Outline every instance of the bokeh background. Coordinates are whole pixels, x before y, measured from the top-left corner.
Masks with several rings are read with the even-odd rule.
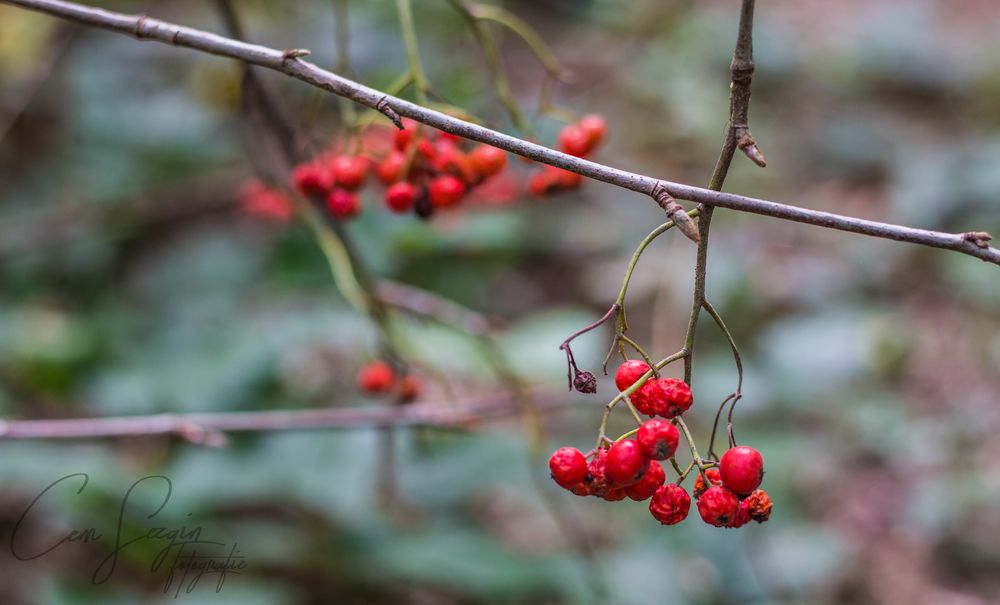
[[[397,504],[387,508],[376,485],[379,438],[368,430],[234,436],[225,449],[207,449],[160,437],[82,443],[0,442],[0,592],[3,603],[109,604],[170,602],[149,562],[163,545],[147,541],[123,550],[109,581],[94,585],[91,575],[109,550],[123,495],[141,476],[167,475],[174,487],[159,523],[203,527],[203,536],[238,545],[249,566],[217,592],[214,577],[176,598],[190,603],[621,604],[810,603],[1000,604],[1000,273],[996,267],[956,254],[720,210],[713,233],[707,290],[741,344],[746,366],[745,396],[736,413],[739,438],[764,452],[775,512],[769,524],[719,531],[693,517],[679,527],[659,527],[642,504],[574,498],[550,484],[516,418],[453,430],[397,431]],[[31,418],[368,405],[354,385],[355,371],[374,354],[375,331],[338,296],[324,259],[304,229],[261,221],[240,211],[235,192],[251,173],[239,111],[239,70],[226,60],[74,26],[0,6],[0,409],[5,417]],[[737,156],[726,189],[814,208],[946,231],[1000,230],[1000,4],[986,0],[771,0],[758,3],[752,127],[770,162],[765,171]],[[632,248],[664,216],[646,198],[589,182],[579,192],[542,200],[521,196],[506,204],[477,204],[427,223],[384,213],[379,186],[365,189],[366,212],[349,228],[376,274],[425,288],[506,322],[497,339],[525,382],[559,389],[566,374],[559,341],[601,314],[614,299]],[[505,5],[535,25],[574,79],[553,93],[561,108],[606,115],[611,133],[598,161],[684,182],[705,184],[722,138],[738,1],[520,1]],[[437,95],[510,132],[472,36],[446,2],[416,2],[420,50]],[[680,348],[690,300],[693,246],[673,232],[653,244],[640,263],[627,300],[632,335],[661,356]],[[331,1],[236,2],[252,38],[274,47],[308,47],[321,65],[336,62]],[[415,357],[467,397],[503,389],[473,340],[443,325],[403,320]],[[350,2],[352,68],[364,83],[383,87],[406,67],[393,2]],[[70,473],[89,473],[87,489],[46,498],[23,531],[37,541],[77,528],[99,527],[106,537],[96,544],[67,544],[32,562],[10,556],[12,526],[42,488]],[[713,407],[736,383],[729,350],[709,322],[702,322],[696,360],[694,430],[704,444]],[[304,134],[328,141],[337,134],[337,102],[299,83],[265,74]],[[579,405],[546,417],[546,451],[565,443],[587,448],[613,384],[604,378],[597,396],[572,395]],[[516,95],[532,116],[543,71],[520,41],[497,32]],[[101,3],[222,32],[211,2]],[[596,371],[608,339],[607,330],[580,339],[575,349],[581,364]],[[539,140],[552,144],[561,122],[538,117]],[[149,526],[136,507],[126,513],[126,529]],[[428,396],[448,405],[439,385],[428,380]],[[522,184],[531,167],[511,161]]]

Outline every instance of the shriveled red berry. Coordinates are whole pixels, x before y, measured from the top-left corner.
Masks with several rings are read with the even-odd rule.
[[[396,379],[394,370],[391,365],[384,361],[372,361],[361,368],[357,379],[359,388],[365,393],[374,394],[383,393],[391,389]]]
[[[679,378],[660,378],[657,382],[663,397],[653,402],[653,413],[664,418],[673,418],[686,412],[695,399],[691,394],[691,387],[685,382]]]
[[[690,510],[691,500],[687,492],[680,486],[673,483],[669,483],[658,488],[654,493],[649,505],[649,509],[653,517],[657,519],[661,524],[668,525],[678,524],[686,518]]]
[[[566,489],[572,489],[583,482],[587,474],[588,465],[585,457],[577,448],[569,447],[563,447],[556,450],[549,459],[549,466],[552,478],[557,484]]]
[[[629,399],[635,408],[642,414],[649,416],[654,416],[654,404],[655,400],[661,397],[661,391],[657,383],[657,379],[651,378],[645,382],[630,395]]]
[[[439,173],[445,173],[453,175],[465,181],[476,179],[477,176],[466,154],[462,152],[454,142],[446,140],[441,140],[435,146],[435,154],[431,162],[433,169]]]
[[[379,180],[386,185],[390,185],[402,179],[406,160],[405,154],[399,151],[393,150],[377,165],[376,173]]]
[[[465,192],[465,185],[462,180],[452,175],[443,175],[435,178],[430,182],[429,189],[430,200],[435,207],[442,208],[452,207],[458,204],[461,200]]]
[[[647,363],[641,360],[628,360],[620,365],[616,371],[615,376],[615,384],[619,391],[625,391],[634,384],[637,380],[651,369]]]
[[[469,156],[472,167],[482,178],[487,178],[496,174],[502,171],[506,165],[507,161],[507,154],[502,150],[489,145],[482,144],[473,149]]]
[[[741,496],[746,496],[750,494],[761,484],[763,477],[763,458],[757,450],[748,446],[737,446],[724,453],[720,461],[720,472],[722,483],[735,493]]]
[[[587,466],[587,471],[584,483],[589,489],[589,495],[602,497],[609,487],[609,483],[606,473],[606,463],[608,450],[601,448],[591,459]]]
[[[582,157],[589,153],[593,148],[590,135],[576,124],[571,124],[564,127],[559,134],[559,141],[561,149],[566,153],[575,156]]]
[[[652,419],[645,422],[640,426],[636,435],[636,441],[643,456],[652,460],[665,460],[674,455],[679,443],[679,431],[673,424],[664,420]]]
[[[397,129],[394,133],[394,146],[400,151],[405,151],[414,138],[418,127],[418,123],[411,119],[407,118],[403,118],[402,121],[404,128],[401,130]]]
[[[395,213],[405,213],[412,209],[418,195],[418,190],[412,183],[405,182],[397,182],[387,189],[385,193],[385,201],[388,208]]]
[[[748,501],[744,500],[739,503],[739,507],[737,513],[733,519],[726,527],[733,528],[738,528],[745,525],[751,521],[751,517],[749,511],[749,506]]]
[[[596,148],[605,138],[607,131],[607,124],[605,120],[602,116],[595,114],[589,114],[581,118],[577,126],[586,133],[589,139],[591,149]]]
[[[334,189],[328,195],[326,201],[327,209],[332,217],[339,219],[345,219],[350,218],[356,215],[360,212],[360,199],[356,194],[342,189]]]
[[[339,187],[352,191],[358,189],[364,183],[368,170],[368,162],[365,158],[358,156],[338,156],[331,162],[331,169],[335,184]]]
[[[633,439],[624,439],[614,443],[608,451],[606,463],[606,476],[613,484],[624,487],[632,484],[641,479],[646,470],[648,463],[641,453],[638,445]]]
[[[648,387],[645,385],[639,398],[643,400],[643,405],[651,411],[643,413],[649,413],[667,418],[674,418],[690,408],[693,400],[690,388],[682,379],[662,377],[654,381],[647,381]]]
[[[725,486],[713,486],[706,490],[698,500],[697,506],[701,517],[707,523],[719,527],[724,527],[734,520],[739,510],[739,501],[736,495]]]
[[[744,501],[747,505],[750,518],[759,523],[763,523],[769,520],[773,505],[772,501],[767,492],[761,489],[757,489],[748,496]]]
[[[666,479],[666,475],[661,465],[654,460],[649,460],[647,464],[647,469],[640,480],[634,484],[624,488],[627,496],[633,500],[638,501],[642,501],[651,497],[659,487],[663,485]]]
[[[327,167],[318,162],[312,162],[297,166],[293,172],[292,179],[294,188],[304,195],[325,195],[333,185],[332,177]]]
[[[701,497],[708,487],[705,483],[701,474],[699,473],[696,478],[693,490],[696,499]],[[712,486],[716,486],[721,485],[721,480],[719,470],[715,468],[705,470],[705,474]]]

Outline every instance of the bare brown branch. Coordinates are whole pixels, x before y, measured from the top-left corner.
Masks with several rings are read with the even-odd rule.
[[[87,439],[132,436],[161,435],[174,436],[196,444],[216,446],[225,444],[224,433],[296,430],[320,430],[403,427],[411,426],[454,427],[482,420],[518,415],[522,411],[516,399],[521,396],[510,393],[497,393],[457,403],[420,402],[401,407],[393,405],[378,406],[195,414],[166,414],[93,418],[30,420],[0,420],[0,439]],[[538,412],[551,412],[581,404],[563,394],[547,389],[534,392]]]
[[[870,236],[907,242],[956,251],[1000,265],[1000,249],[980,245],[987,240],[983,236],[971,242],[965,235],[932,231],[850,217],[672,182],[622,170],[562,153],[546,147],[479,126],[378,91],[323,69],[298,57],[291,57],[284,51],[238,41],[196,29],[181,26],[144,16],[128,15],[59,0],[0,0],[4,3],[42,12],[85,25],[102,28],[145,40],[152,40],[231,58],[278,71],[381,112],[398,125],[401,115],[458,136],[494,146],[539,162],[566,169],[587,177],[651,196],[658,184],[673,197],[702,204],[707,207],[721,207]],[[736,66],[743,71],[745,66]]]

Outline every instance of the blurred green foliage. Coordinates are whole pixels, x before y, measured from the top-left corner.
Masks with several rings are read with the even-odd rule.
[[[399,431],[394,455],[400,506],[386,512],[377,494],[379,435],[369,431],[236,436],[224,451],[153,439],[74,444],[0,443],[0,517],[5,542],[26,505],[48,484],[70,473],[89,473],[86,491],[47,499],[37,532],[114,525],[125,490],[144,475],[169,475],[175,489],[161,519],[168,525],[199,523],[215,540],[238,543],[250,566],[216,594],[211,579],[180,599],[193,603],[992,603],[1000,594],[1000,467],[995,463],[1000,425],[1000,281],[996,268],[959,255],[720,211],[714,232],[708,290],[742,347],[746,366],[745,398],[736,412],[738,438],[764,452],[775,513],[769,525],[718,531],[692,519],[678,527],[660,528],[641,504],[580,501],[550,486],[516,422],[452,431]],[[268,225],[239,214],[234,192],[252,169],[245,156],[236,67],[218,59],[94,31],[78,31],[14,8],[0,9],[0,169],[0,408],[5,416],[34,418],[361,404],[352,376],[374,354],[374,332],[337,295],[323,257],[303,229]],[[750,119],[770,163],[764,172],[738,157],[726,189],[832,211],[948,231],[1000,230],[1000,119],[1000,10],[991,2],[782,2],[758,6],[757,71]],[[557,343],[608,308],[634,245],[663,218],[642,198],[592,182],[576,195],[471,210],[426,224],[378,212],[380,190],[368,188],[365,214],[350,229],[376,274],[423,287],[509,322],[499,341],[523,380],[561,387],[565,368]],[[612,138],[598,160],[687,183],[705,182],[721,141],[736,13],[734,2],[510,2],[507,6],[537,26],[574,77],[556,92],[560,106],[607,116]],[[69,545],[30,563],[0,553],[0,589],[5,603],[108,604],[170,601],[150,566],[151,544],[126,550],[110,583],[93,585],[89,576],[110,545]],[[690,243],[672,234],[650,246],[629,289],[630,334],[662,355],[678,349],[686,322],[693,260]],[[438,95],[508,130],[471,37],[443,3],[417,3],[421,52]],[[331,3],[237,2],[254,39],[281,48],[304,45],[322,65],[335,61]],[[417,357],[467,395],[500,388],[475,342],[446,326],[403,322]],[[391,2],[351,2],[352,68],[366,84],[385,86],[406,64]],[[736,378],[725,343],[707,321],[699,331],[692,424],[704,441],[713,404],[734,388]],[[303,130],[325,142],[335,135],[336,103],[314,90],[267,74]],[[516,38],[502,38],[505,64],[524,107],[532,108],[543,71]],[[582,405],[549,418],[550,445],[592,443],[599,412]],[[222,30],[210,4],[174,0],[141,9],[191,26]],[[586,368],[598,368],[607,333],[582,338],[575,353]],[[541,118],[539,136],[550,143],[561,124]],[[132,528],[147,524],[138,508],[126,512]],[[606,379],[597,398],[611,397]]]

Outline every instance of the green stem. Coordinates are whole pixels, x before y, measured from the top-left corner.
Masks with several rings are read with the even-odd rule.
[[[350,69],[349,48],[348,0],[333,0],[335,24],[335,43],[337,51],[336,71],[340,74],[350,78],[352,74]],[[355,103],[345,98],[340,98],[339,105],[343,124],[354,124],[357,119],[357,109]]]
[[[449,4],[463,17],[484,54],[488,70],[492,79],[497,96],[517,129],[529,135],[534,136],[533,130],[525,118],[523,113],[510,88],[508,79],[502,68],[499,51],[492,35],[483,24],[472,8],[462,0],[448,0]]]
[[[415,96],[418,104],[426,105],[428,101],[427,94],[430,88],[428,80],[422,66],[417,43],[417,36],[414,21],[411,0],[397,0],[397,8],[410,71],[412,75],[415,88]]]
[[[492,21],[509,29],[523,40],[529,47],[550,76],[556,79],[561,79],[561,69],[555,56],[548,47],[541,36],[525,21],[516,15],[499,6],[480,4],[475,4],[471,9],[472,14],[478,19]]]

